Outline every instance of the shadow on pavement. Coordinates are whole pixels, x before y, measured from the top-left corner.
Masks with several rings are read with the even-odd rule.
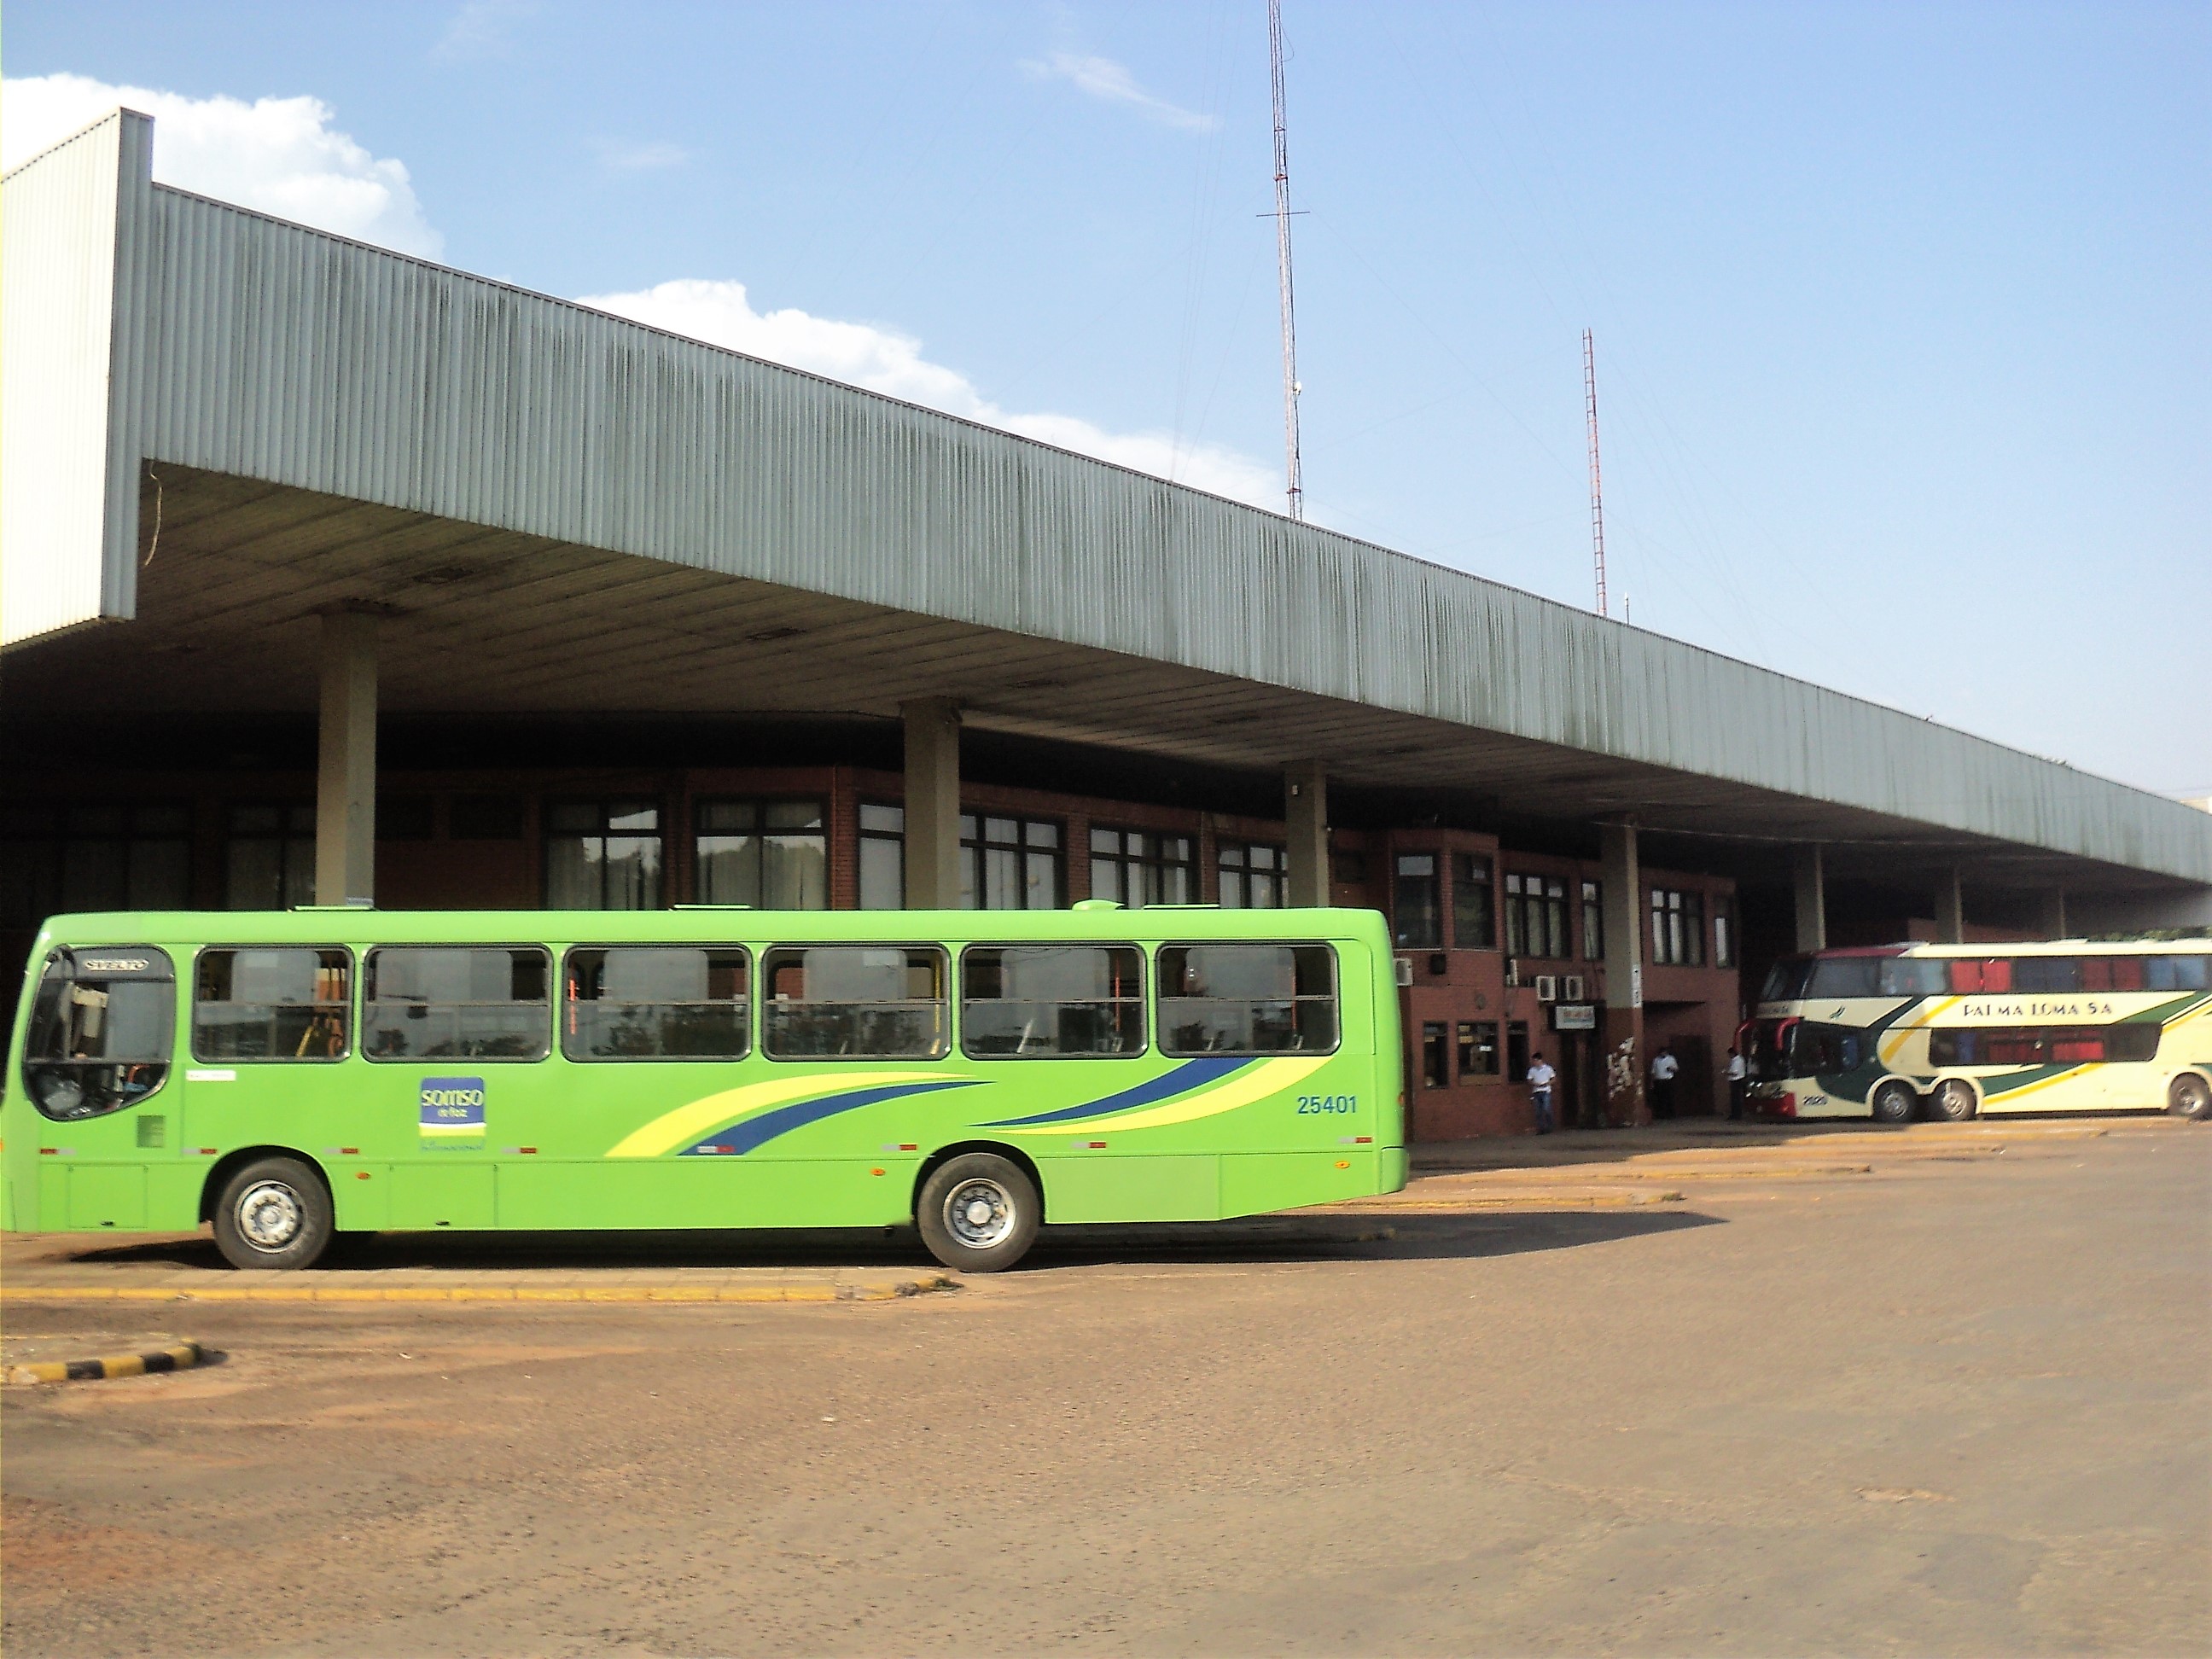
[[[1536,1211],[1474,1215],[1337,1212],[1310,1217],[1281,1216],[1212,1223],[1047,1227],[1026,1265],[1060,1267],[1126,1261],[1274,1261],[1465,1258],[1570,1248],[1721,1224],[1716,1218],[1671,1209],[1662,1212]],[[388,1234],[342,1243],[313,1272],[408,1269],[467,1272],[578,1272],[665,1268],[936,1268],[911,1226],[898,1229],[571,1233]],[[137,1266],[229,1272],[210,1238],[201,1235],[105,1245],[48,1258],[106,1267]]]

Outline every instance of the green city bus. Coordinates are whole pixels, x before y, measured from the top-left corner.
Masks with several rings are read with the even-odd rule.
[[[335,1239],[389,1231],[872,1227],[912,1222],[939,1261],[969,1272],[1012,1267],[1046,1223],[1205,1221],[1394,1191],[1407,1181],[1398,1007],[1385,925],[1374,911],[1139,908],[1090,900],[1064,912],[769,912],[712,906],[649,912],[381,912],[365,908],[54,916],[39,934],[15,1022],[0,1124],[0,1224],[11,1231],[177,1231],[205,1224],[237,1267],[306,1267]]]

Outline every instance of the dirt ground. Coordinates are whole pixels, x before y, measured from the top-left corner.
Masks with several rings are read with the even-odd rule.
[[[5,1391],[3,1637],[9,1657],[142,1653],[514,1656],[844,1653],[1988,1653],[2212,1652],[2212,1127],[2119,1121],[1667,1143],[1629,1134],[1539,1148],[1492,1143],[1388,1202],[1262,1230],[1155,1229],[1050,1237],[1024,1272],[893,1302],[783,1306],[9,1302],[7,1359],[78,1357],[197,1337],[222,1362],[176,1376]],[[843,1239],[817,1248],[838,1274],[921,1267],[908,1240]],[[593,1253],[569,1243],[493,1257],[499,1273],[592,1272]],[[816,1245],[730,1245],[781,1273]],[[441,1260],[399,1244],[389,1261],[434,1275]],[[608,1271],[639,1272],[635,1247],[607,1253]]]

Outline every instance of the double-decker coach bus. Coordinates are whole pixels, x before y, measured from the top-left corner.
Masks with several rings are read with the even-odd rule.
[[[180,1231],[204,1224],[238,1267],[306,1267],[337,1237],[400,1230],[859,1227],[913,1222],[939,1261],[970,1272],[1012,1267],[1045,1222],[1200,1221],[1397,1190],[1406,1183],[1398,1010],[1390,947],[1380,915],[1364,910],[1228,910],[1085,902],[1068,912],[379,912],[363,908],[57,916],[40,933],[15,1023],[0,1124],[1,1224],[12,1230]]]
[[[1765,1115],[1800,1118],[1863,1116],[1900,1124],[1921,1115],[1959,1121],[1985,1113],[2163,1109],[2195,1120],[2212,1116],[2212,939],[2166,942],[2106,944],[2071,941],[2002,945],[1895,945],[1783,958],[1770,973],[1746,1036],[1753,1107]]]

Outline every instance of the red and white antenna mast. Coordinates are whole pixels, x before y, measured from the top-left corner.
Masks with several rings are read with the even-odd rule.
[[[1285,414],[1287,511],[1292,520],[1303,520],[1303,492],[1297,400],[1301,391],[1296,368],[1291,225],[1291,214],[1287,158],[1285,66],[1279,0],[1269,0],[1268,16],[1273,101],[1275,213],[1278,232],[1279,301]]]
[[[1592,331],[1586,328],[1583,336],[1585,375],[1589,477],[1595,586],[1595,610],[1601,617],[1608,614],[1608,603],[1603,520],[1597,401]]]

